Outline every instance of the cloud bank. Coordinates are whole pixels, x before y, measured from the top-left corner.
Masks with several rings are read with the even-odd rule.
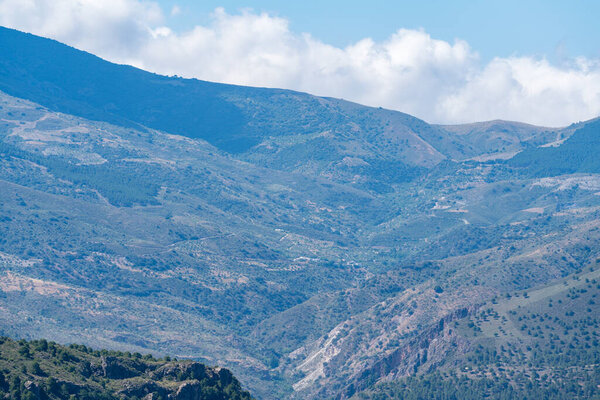
[[[308,34],[291,32],[287,19],[250,11],[231,14],[220,8],[215,10],[209,23],[184,32],[175,32],[166,25],[167,17],[184,12],[178,5],[163,11],[156,3],[137,0],[0,0],[0,25],[52,38],[98,55],[113,62],[125,63],[158,73],[245,85],[287,88],[325,96],[338,97],[369,105],[390,108],[413,114],[429,122],[456,123],[495,119],[508,119],[549,126],[559,126],[600,116],[600,61],[581,58],[569,61],[567,65],[553,65],[545,58],[527,57],[496,58],[483,64],[477,54],[465,41],[456,40],[452,43],[435,39],[422,30],[400,29],[381,43],[366,38],[343,48],[329,45]]]

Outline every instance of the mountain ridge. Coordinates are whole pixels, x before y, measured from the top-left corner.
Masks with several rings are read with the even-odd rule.
[[[413,153],[424,153],[435,149],[427,160],[412,159],[410,155],[395,154],[400,147],[393,144],[385,157],[411,164],[430,166],[445,158],[465,158],[475,156],[471,144],[462,142],[460,137],[448,138],[442,125],[430,125],[410,115],[395,111],[363,106],[342,100],[315,96],[290,90],[248,87],[164,76],[146,72],[130,66],[112,64],[91,54],[74,49],[55,41],[1,27],[0,38],[4,51],[0,87],[7,93],[39,103],[52,109],[93,119],[102,119],[119,124],[149,127],[194,138],[202,138],[228,152],[243,153],[260,144],[266,138],[331,130],[345,120],[354,124],[366,119],[378,137],[384,135],[384,140],[423,141],[431,150],[418,149],[419,143],[408,143],[414,147]],[[270,108],[273,98],[277,100],[277,109]],[[386,133],[389,124],[399,128]],[[261,122],[260,113],[264,114],[269,121]],[[372,133],[364,132],[365,138],[373,137]],[[46,97],[49,89],[54,99]],[[409,132],[413,135],[397,139]]]

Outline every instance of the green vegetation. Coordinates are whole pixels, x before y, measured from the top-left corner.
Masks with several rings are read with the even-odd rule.
[[[594,245],[600,233],[587,223],[597,218],[598,197],[584,187],[555,190],[561,181],[546,187],[527,180],[512,181],[514,171],[504,163],[448,162],[433,168],[404,168],[404,164],[387,161],[363,163],[352,160],[336,169],[328,179],[298,174],[294,166],[275,162],[269,170],[238,161],[209,145],[157,132],[143,132],[57,114],[35,105],[3,95],[0,116],[9,121],[18,116],[20,123],[9,126],[0,146],[0,295],[5,306],[0,312],[0,334],[29,338],[48,337],[64,343],[75,342],[142,352],[155,351],[222,360],[260,397],[284,399],[310,370],[301,366],[302,359],[289,356],[306,345],[341,347],[339,354],[322,366],[326,377],[310,389],[325,397],[333,396],[353,380],[353,362],[363,363],[369,382],[376,382],[383,371],[376,367],[384,354],[402,351],[438,325],[436,301],[451,304],[448,310],[465,308],[484,300],[490,291],[500,296],[566,276],[597,257]],[[358,185],[345,180],[356,173],[375,177]],[[293,146],[306,145],[309,156],[313,138],[295,139]],[[414,369],[413,361],[389,367]],[[596,185],[594,177],[582,177],[584,185]],[[467,291],[471,294],[463,301],[455,297]],[[386,185],[375,189],[378,179]]]
[[[27,341],[23,340],[17,341],[2,336],[0,340],[0,396],[8,396],[11,400],[55,399],[106,400],[129,399],[165,399],[251,400],[249,393],[241,389],[240,383],[231,374],[228,370],[211,368],[192,361],[171,361],[168,357],[157,359],[149,355],[101,350],[94,350],[82,345],[63,346],[44,340]]]
[[[472,378],[465,375],[450,374],[444,375],[438,373],[408,378],[390,383],[378,385],[373,389],[360,393],[352,398],[358,400],[478,400],[482,399],[497,400],[525,400],[536,399],[555,400],[578,399],[600,399],[600,368],[596,368],[593,372],[586,375],[584,382],[577,381],[581,376],[564,375],[559,382],[541,379],[533,379],[524,375],[518,375],[511,377],[494,377]]]
[[[492,300],[473,315],[455,321],[450,325],[451,332],[468,341],[470,350],[463,353],[456,353],[443,362],[441,366],[425,368],[417,375],[377,385],[358,394],[354,398],[363,400],[398,399],[546,399],[600,399],[600,303],[600,270],[592,269],[567,277],[554,284],[528,291],[515,292]]]
[[[597,154],[600,150],[600,121],[593,121],[576,130],[571,137],[566,140],[561,146],[556,147],[536,148],[525,151],[519,154],[509,161],[509,164],[523,169],[533,176],[554,176],[563,174],[582,173],[596,173],[600,172],[600,159]]]
[[[456,397],[484,386],[506,396],[544,397],[543,384],[558,392],[585,396],[598,364],[597,272],[587,270],[600,258],[600,178],[598,166],[598,120],[554,130],[501,121],[450,127],[435,126],[402,113],[289,91],[238,87],[156,75],[125,66],[117,66],[55,42],[0,27],[0,223],[0,335],[30,339],[44,337],[59,342],[207,360],[231,369],[257,397],[267,400],[290,398],[336,398],[396,377],[412,376],[392,390],[427,391],[440,385],[457,385]],[[123,384],[151,378],[171,390],[170,381],[146,375],[163,361],[146,360],[146,370],[136,370],[139,359],[112,354],[136,375],[115,380],[93,374],[78,383],[96,394],[107,388],[118,394]],[[42,360],[27,362],[14,389],[43,377],[54,364]],[[83,372],[81,361],[97,355],[69,348],[80,361],[63,363]],[[79,378],[56,366],[57,381],[76,382]],[[577,382],[584,392],[567,387],[562,376]],[[27,360],[29,349],[14,353]]]
[[[57,178],[70,182],[79,187],[95,190],[112,204],[117,206],[128,207],[135,205],[154,205],[158,204],[155,198],[158,192],[159,185],[146,178],[149,174],[143,167],[139,167],[132,171],[131,166],[122,165],[118,166],[102,164],[98,165],[78,165],[70,160],[55,156],[45,157],[38,154],[25,152],[12,145],[0,141],[0,155],[4,158],[15,158],[33,163],[43,167]]]

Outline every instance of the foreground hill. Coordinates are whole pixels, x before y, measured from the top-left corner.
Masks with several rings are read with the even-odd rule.
[[[144,355],[102,350],[94,350],[81,345],[62,346],[45,340],[27,341],[23,340],[17,341],[4,337],[0,337],[0,395],[13,400],[52,399],[111,400],[122,399],[172,399],[251,400],[250,394],[242,390],[239,383],[228,370],[207,367],[199,363],[188,361],[172,361],[167,357],[159,360],[149,355]]]
[[[561,279],[594,266],[600,255],[600,175],[594,166],[593,151],[600,127],[593,121],[555,130],[499,121],[456,127],[437,127],[401,113],[287,91],[238,87],[164,77],[110,63],[49,40],[0,28],[0,89],[0,277],[0,330],[10,337],[40,338],[132,352],[170,354],[228,368],[260,399],[348,398],[377,384],[462,365],[453,354],[466,355],[477,342],[448,328],[489,308],[489,300],[560,283]],[[534,167],[558,159],[562,168],[550,170]]]

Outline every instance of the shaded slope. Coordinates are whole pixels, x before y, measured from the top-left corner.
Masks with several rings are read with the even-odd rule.
[[[219,97],[227,86],[198,81],[188,81],[151,74],[129,66],[111,64],[91,54],[79,51],[55,41],[0,27],[0,89],[9,94],[36,102],[53,110],[76,115],[95,120],[101,120],[126,126],[142,125],[192,137],[201,137],[233,151],[248,146],[239,137],[235,146],[227,136],[240,131],[245,122],[244,116],[237,108]]]
[[[308,153],[320,148],[328,151],[324,164],[316,168],[319,174],[332,168],[346,157],[365,157],[367,164],[371,159],[380,158],[412,165],[431,166],[448,156],[459,156],[461,144],[448,138],[445,132],[411,116],[397,112],[363,106],[339,100],[321,98],[288,90],[253,88],[156,75],[128,66],[112,64],[97,57],[51,40],[0,27],[0,91],[38,103],[53,110],[95,120],[105,121],[124,126],[143,126],[190,137],[203,139],[223,150],[233,153],[243,153],[271,138],[317,135],[327,132],[330,136],[321,143],[311,143]],[[278,167],[271,159],[270,167]]]
[[[579,128],[563,143],[555,147],[546,147],[531,149],[518,154],[515,157],[508,161],[508,165],[521,168],[528,174],[535,176],[554,176],[563,174],[582,173],[596,173],[600,172],[600,120],[593,120],[584,124]]]

